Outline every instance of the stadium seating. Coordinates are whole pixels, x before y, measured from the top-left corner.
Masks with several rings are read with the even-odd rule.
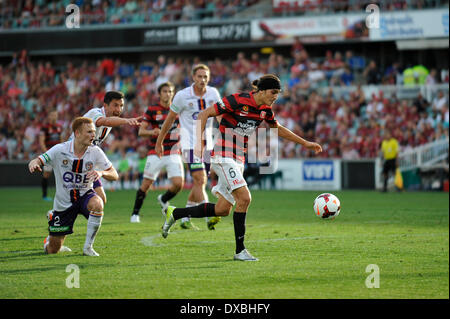
[[[36,28],[47,27],[60,27],[64,25],[66,15],[65,10],[66,6],[71,3],[78,5],[82,13],[80,17],[82,25],[159,23],[179,21],[220,20],[244,17],[283,16],[325,14],[362,11],[368,1],[354,0],[321,0],[303,1],[302,5],[293,7],[285,5],[280,8],[274,8],[271,1],[255,0],[238,1],[226,0],[207,1],[203,0],[146,0],[142,1],[104,0],[83,0],[71,1],[67,0],[47,2],[40,0],[28,0],[17,3],[13,1],[0,1],[0,29]],[[448,1],[442,0],[425,1],[421,0],[396,0],[384,2],[375,1],[384,12],[389,11],[412,9],[423,9],[445,5],[449,6]],[[257,10],[250,8],[258,3]]]
[[[393,129],[403,148],[413,147],[448,136],[448,78],[435,77],[434,81],[438,83],[430,87],[418,86],[409,97],[401,98],[403,83],[390,84],[380,70],[380,83],[376,85],[364,85],[368,81],[361,75],[361,81],[347,84],[334,75],[322,79],[320,85],[310,75],[324,69],[324,64],[313,62],[308,58],[301,60],[280,57],[274,52],[267,60],[259,59],[259,64],[241,54],[236,60],[226,61],[217,58],[207,62],[212,71],[211,83],[224,95],[239,91],[249,91],[252,78],[260,73],[275,72],[287,84],[292,76],[302,79],[303,86],[287,87],[274,106],[275,113],[280,122],[298,134],[317,141],[324,145],[324,152],[318,156],[341,158],[373,158],[377,156],[382,129],[386,127]],[[90,107],[100,105],[105,90],[118,89],[125,93],[127,101],[124,116],[128,117],[141,115],[147,105],[156,101],[156,88],[159,83],[171,79],[179,89],[189,84],[191,61],[160,56],[157,62],[140,65],[125,64],[118,60],[105,59],[100,61],[86,60],[76,69],[70,62],[60,70],[50,63],[30,62],[25,52],[14,56],[8,65],[0,66],[0,160],[11,159],[28,159],[40,152],[36,135],[48,112],[53,109],[58,109],[59,119],[66,129],[65,136],[69,134],[69,124],[74,116],[85,113]],[[135,128],[124,127],[115,129],[112,135],[117,136],[104,143],[111,153],[118,152],[123,146],[134,153],[141,146],[145,146],[145,140],[138,138]],[[298,156],[307,157],[313,156],[310,152],[288,142],[283,142],[280,155],[286,158]],[[425,98],[418,102],[416,96],[425,89]],[[243,74],[249,77],[239,77]]]

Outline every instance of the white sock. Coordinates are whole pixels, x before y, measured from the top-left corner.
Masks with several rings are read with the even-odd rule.
[[[94,242],[97,233],[101,225],[103,217],[103,212],[90,212],[90,213],[87,224],[87,229],[86,238],[84,246],[84,249],[91,248]]]

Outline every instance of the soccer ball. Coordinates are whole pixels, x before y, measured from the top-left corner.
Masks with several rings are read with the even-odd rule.
[[[313,205],[315,215],[321,218],[326,219],[333,219],[339,215],[341,207],[339,199],[334,195],[330,193],[323,193],[318,196],[314,201],[314,207]]]

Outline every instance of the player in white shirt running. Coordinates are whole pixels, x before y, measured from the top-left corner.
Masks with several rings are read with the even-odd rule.
[[[205,162],[198,158],[194,157],[194,149],[196,141],[196,127],[197,117],[200,112],[210,106],[221,100],[219,92],[215,88],[208,86],[210,75],[210,69],[205,64],[199,64],[193,67],[192,74],[194,83],[190,86],[176,93],[171,105],[169,113],[161,128],[161,131],[156,142],[155,150],[157,155],[161,158],[164,153],[164,148],[162,144],[167,133],[171,127],[177,116],[179,116],[182,154],[184,160],[188,165],[193,181],[193,185],[188,197],[186,207],[196,206],[197,204],[208,202],[208,196],[205,189],[210,165],[209,160],[209,154],[213,147],[213,139],[212,134],[213,118],[209,119],[206,125],[205,134],[206,145],[204,157],[203,158]],[[220,217],[207,218],[207,225],[210,230],[214,229],[215,225],[220,221]],[[188,217],[181,220],[181,228],[191,228],[193,227]]]
[[[124,125],[129,125],[138,126],[141,124],[142,116],[135,118],[121,118],[120,115],[122,114],[124,105],[124,94],[119,91],[109,91],[105,93],[103,107],[93,108],[83,115],[83,117],[91,118],[96,128],[95,137],[93,144],[99,146],[107,137],[113,127]],[[102,199],[106,205],[106,196],[100,178],[94,184],[94,190]],[[73,133],[70,138],[73,138]]]
[[[104,201],[93,191],[93,182],[102,177],[111,181],[118,180],[118,174],[102,150],[97,146],[92,145],[95,138],[95,127],[91,118],[79,117],[72,122],[72,130],[75,137],[68,141],[56,145],[43,154],[30,161],[28,165],[30,173],[42,170],[42,165],[51,165],[54,171],[56,184],[56,192],[51,217],[48,222],[49,235],[44,244],[44,251],[49,254],[57,253],[63,248],[71,250],[63,245],[66,235],[73,233],[73,226],[78,214],[82,214],[88,220],[86,238],[83,250],[83,255],[94,256],[100,256],[92,247],[103,218]]]

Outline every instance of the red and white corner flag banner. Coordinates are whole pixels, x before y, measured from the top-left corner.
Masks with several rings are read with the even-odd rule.
[[[377,41],[391,40],[412,39],[437,38],[449,37],[449,13],[448,8],[444,9],[438,9],[410,11],[390,12],[386,12],[380,11],[379,28],[374,28],[370,29],[370,40]]]

